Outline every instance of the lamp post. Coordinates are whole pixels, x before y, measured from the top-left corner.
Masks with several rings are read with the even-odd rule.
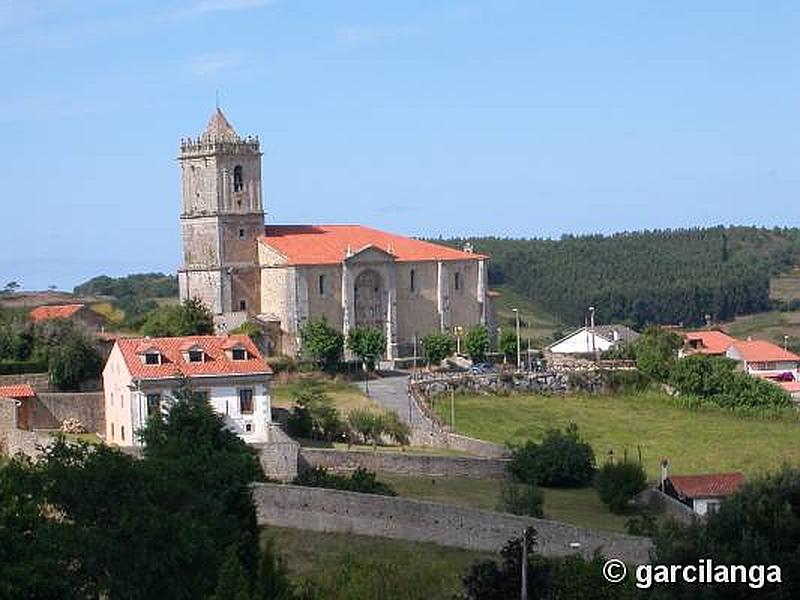
[[[511,308],[515,315],[516,337],[517,364],[517,370],[521,370],[521,354],[520,331],[520,319],[519,310],[516,308]]]
[[[591,338],[592,350],[595,356],[595,361],[599,361],[598,351],[596,343],[595,330],[595,307],[591,306],[588,308],[590,315],[590,330]]]

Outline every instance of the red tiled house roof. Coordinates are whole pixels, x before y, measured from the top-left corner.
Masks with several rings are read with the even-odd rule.
[[[677,493],[687,498],[720,498],[729,496],[737,491],[745,481],[744,475],[738,472],[728,473],[697,475],[671,476],[668,479]]]
[[[255,345],[249,337],[244,335],[232,336],[195,336],[168,338],[137,338],[119,339],[116,343],[132,376],[139,379],[163,379],[183,376],[190,377],[267,374],[272,372]],[[204,362],[188,362],[183,355],[186,350],[195,347],[203,350],[206,356]],[[149,350],[158,351],[162,356],[162,364],[144,365],[142,354]],[[226,352],[226,348],[241,346],[247,350],[248,358],[244,360],[233,360]]]
[[[800,356],[786,350],[777,345],[767,341],[759,340],[753,340],[751,341],[737,341],[733,345],[737,355],[743,360],[749,362],[785,362],[800,361]]]
[[[354,254],[372,246],[390,254],[399,262],[426,261],[478,260],[486,256],[464,251],[441,245],[389,233],[359,225],[267,225],[265,229],[265,234],[259,238],[260,242],[272,248],[286,259],[288,265],[339,264],[349,253]]]
[[[696,331],[684,333],[684,339],[692,346],[692,351],[703,354],[724,354],[729,347],[738,341],[736,339],[720,331]]]
[[[27,384],[17,384],[19,385],[0,386],[0,397],[18,399],[31,398],[37,395],[31,386]]]
[[[31,319],[35,322],[46,320],[63,318],[67,319],[71,317],[80,310],[85,307],[85,304],[70,304],[66,305],[49,305],[37,307],[31,310],[30,315]]]

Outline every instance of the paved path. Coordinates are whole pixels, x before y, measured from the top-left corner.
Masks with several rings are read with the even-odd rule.
[[[370,398],[378,403],[386,409],[396,412],[404,422],[411,424],[419,424],[423,422],[423,416],[416,405],[409,397],[407,390],[408,377],[404,372],[383,377],[379,379],[370,380],[368,385]],[[363,392],[365,388],[363,380],[357,385]]]

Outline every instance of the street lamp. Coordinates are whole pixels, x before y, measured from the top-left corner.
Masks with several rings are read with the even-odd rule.
[[[591,336],[592,350],[595,356],[595,361],[599,361],[598,351],[596,343],[595,330],[595,307],[591,306],[588,308],[590,315],[590,330]]]
[[[517,370],[521,370],[521,355],[520,332],[520,319],[519,310],[516,308],[512,308],[512,310],[515,314],[516,338],[517,362]]]

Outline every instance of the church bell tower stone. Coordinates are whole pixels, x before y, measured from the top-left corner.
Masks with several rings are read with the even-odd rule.
[[[260,310],[260,269],[258,261],[258,237],[264,233],[264,216],[261,185],[261,156],[258,137],[240,137],[218,107],[209,121],[207,128],[199,137],[181,140],[182,201],[181,222],[183,249],[183,265],[178,271],[180,297],[182,301],[192,298],[200,299],[214,314],[218,329],[223,330],[233,328]]]

